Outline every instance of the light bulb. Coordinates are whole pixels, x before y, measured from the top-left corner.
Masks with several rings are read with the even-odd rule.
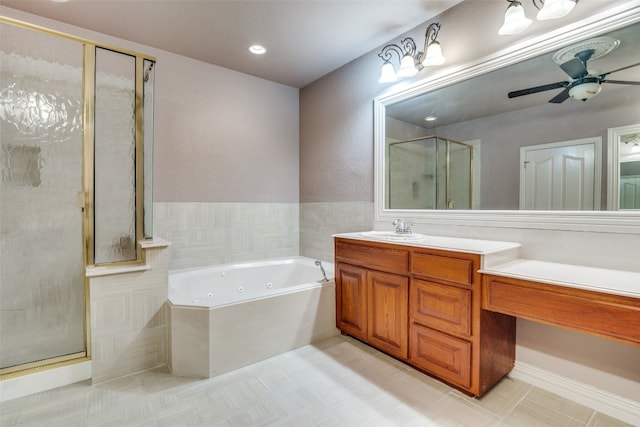
[[[513,1],[506,10],[504,24],[499,30],[498,35],[511,35],[519,33],[525,30],[532,22],[532,21],[525,16],[524,9],[519,1]]]
[[[440,65],[444,63],[446,59],[443,55],[441,46],[439,42],[433,41],[428,47],[425,57],[422,63],[425,66],[433,66]]]
[[[397,75],[401,77],[410,77],[414,76],[418,73],[418,69],[415,66],[415,62],[414,58],[410,55],[406,54],[402,59]]]
[[[539,20],[544,20],[557,19],[563,17],[569,13],[576,6],[576,2],[572,0],[546,0],[542,9],[541,8],[536,17]]]
[[[379,79],[379,83],[382,83],[393,82],[397,80],[397,77],[393,66],[389,61],[385,61],[385,62],[382,67],[381,74]]]

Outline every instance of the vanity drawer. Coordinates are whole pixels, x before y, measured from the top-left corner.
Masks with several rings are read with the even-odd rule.
[[[474,263],[473,259],[457,258],[426,253],[416,252],[413,254],[412,269],[412,273],[419,275],[467,285],[471,285],[473,281]]]
[[[466,337],[471,337],[471,290],[415,279],[411,281],[410,294],[410,315],[413,321],[450,334]]]
[[[468,389],[471,385],[471,343],[467,341],[453,337],[418,324],[411,323],[410,354],[409,359],[411,363],[451,383]]]
[[[638,346],[640,342],[640,299],[576,288],[492,275],[484,275],[482,308],[488,310],[606,338]]]
[[[336,261],[343,262],[392,273],[408,275],[409,266],[409,252],[406,250],[378,246],[357,244],[338,240],[336,243],[335,252]]]

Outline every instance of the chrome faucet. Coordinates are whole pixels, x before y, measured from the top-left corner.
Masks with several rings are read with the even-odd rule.
[[[322,273],[324,278],[323,280],[324,282],[328,282],[329,281],[326,275],[326,273],[324,269],[320,260],[316,260],[315,263],[315,265],[319,267]]]
[[[396,227],[395,232],[399,234],[411,234],[412,232],[412,227],[411,229],[412,224],[407,223],[406,224],[404,220],[400,219],[395,219],[392,224]]]

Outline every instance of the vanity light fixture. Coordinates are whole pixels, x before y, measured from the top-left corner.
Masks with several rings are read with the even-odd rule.
[[[445,61],[440,43],[436,40],[440,27],[440,23],[432,23],[426,29],[423,51],[418,51],[414,40],[410,37],[403,38],[400,42],[400,46],[396,44],[387,44],[378,55],[384,62],[381,71],[379,82],[384,83],[396,81],[398,77],[411,77],[416,75],[420,70],[426,66],[442,65]],[[399,63],[399,68],[396,74],[395,68],[391,61],[393,57],[393,52],[397,55]]]
[[[533,21],[525,17],[524,9],[520,0],[507,0],[509,4],[505,13],[504,25],[498,31],[498,35],[511,35],[519,33],[525,30]],[[556,19],[566,16],[577,4],[578,0],[531,0],[534,6],[539,10],[536,17],[538,21]]]

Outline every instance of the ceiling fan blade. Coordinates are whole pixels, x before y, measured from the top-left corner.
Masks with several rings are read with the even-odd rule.
[[[588,74],[588,71],[584,63],[577,57],[560,65],[560,68],[566,73],[573,79],[577,79],[584,76]]]
[[[636,63],[611,71],[610,71],[601,75],[600,74],[600,78],[603,78],[608,75],[613,73],[625,70],[629,68],[635,67],[640,65],[640,63]]]
[[[640,82],[634,81],[628,81],[610,80],[602,80],[601,83],[624,84],[622,85],[640,85]]]
[[[567,87],[569,84],[569,82],[564,81],[540,86],[525,89],[514,91],[508,93],[508,98],[512,98],[531,94],[550,90],[560,88]]]
[[[565,101],[565,100],[569,98],[569,88],[567,87],[561,92],[553,98],[547,102],[551,103],[561,103]]]

